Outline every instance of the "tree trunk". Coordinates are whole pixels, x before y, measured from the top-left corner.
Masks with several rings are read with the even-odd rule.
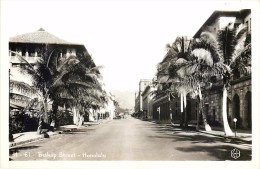
[[[202,111],[201,112],[202,116],[205,129],[205,130],[210,132],[211,131],[211,127],[210,126],[207,122],[206,116],[204,111],[204,107],[203,104],[204,104],[202,95],[201,90],[199,85],[199,110],[198,112]],[[198,114],[197,121],[197,130],[199,130],[199,116]]]
[[[180,119],[181,117],[180,122],[180,127],[183,127],[183,94],[181,94],[180,99],[181,112],[181,116]]]
[[[199,102],[199,105],[197,111],[197,123],[196,130],[199,131],[200,129],[200,123],[199,125],[200,121],[200,97],[198,96],[197,98]]]
[[[84,122],[84,117],[82,113],[80,116],[79,114],[79,121],[78,126],[82,126]]]
[[[188,121],[187,112],[186,105],[187,107],[187,101],[186,94],[184,94],[183,97],[183,101],[184,107],[183,105],[184,109],[183,107],[184,115],[184,124],[187,129],[188,125]]]
[[[223,96],[222,111],[222,116],[223,120],[224,130],[226,136],[234,136],[234,134],[231,129],[228,122],[227,115],[227,90],[225,86],[223,88]]]
[[[48,123],[48,106],[47,108],[48,104],[47,100],[48,99],[44,98],[43,103],[44,109],[43,107],[44,111],[43,109],[44,113],[43,111],[43,117],[40,118],[39,121],[40,119],[39,124],[37,130],[37,134],[41,134],[41,130],[43,129],[44,125],[44,123]],[[40,121],[43,119],[43,122]]]
[[[59,123],[57,117],[58,108],[58,104],[56,104],[55,100],[52,105],[52,116],[51,121],[55,120],[53,121],[55,121],[55,125],[58,125]]]
[[[74,105],[72,109],[73,115],[73,123],[76,125],[78,125],[78,112],[75,106]]]
[[[44,106],[45,104],[44,109],[44,116],[43,116],[45,124],[46,123],[48,123],[48,104],[47,99],[44,99]]]

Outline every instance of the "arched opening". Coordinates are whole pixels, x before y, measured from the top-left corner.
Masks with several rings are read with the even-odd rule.
[[[234,95],[232,105],[233,112],[232,110],[233,114],[233,117],[237,119],[236,125],[238,129],[241,125],[240,114],[240,100],[238,95],[236,93],[235,96]]]
[[[252,121],[251,106],[251,93],[252,92],[248,91],[245,96],[245,114],[246,126],[245,126],[246,128],[251,129],[252,127]]]

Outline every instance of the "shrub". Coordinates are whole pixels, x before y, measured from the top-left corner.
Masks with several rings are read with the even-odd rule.
[[[73,118],[72,114],[68,111],[58,111],[56,115],[56,120],[57,118],[56,125],[59,126],[68,125],[73,124]]]
[[[28,115],[24,113],[19,113],[15,115],[9,117],[9,132],[13,134],[16,133],[31,131],[36,131],[38,126],[38,123],[39,119],[35,117],[31,117]]]

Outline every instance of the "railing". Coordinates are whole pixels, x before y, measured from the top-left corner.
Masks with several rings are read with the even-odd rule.
[[[25,60],[29,62],[30,63],[36,63],[34,62],[38,61],[39,57],[27,57],[23,56]],[[24,63],[24,62],[20,60],[17,56],[10,56],[10,62],[15,63]]]

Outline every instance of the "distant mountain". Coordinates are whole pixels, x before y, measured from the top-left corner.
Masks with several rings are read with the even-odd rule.
[[[128,91],[124,91],[112,90],[111,92],[114,96],[115,94],[115,99],[119,104],[120,107],[126,109],[134,109],[135,96],[135,92]]]

